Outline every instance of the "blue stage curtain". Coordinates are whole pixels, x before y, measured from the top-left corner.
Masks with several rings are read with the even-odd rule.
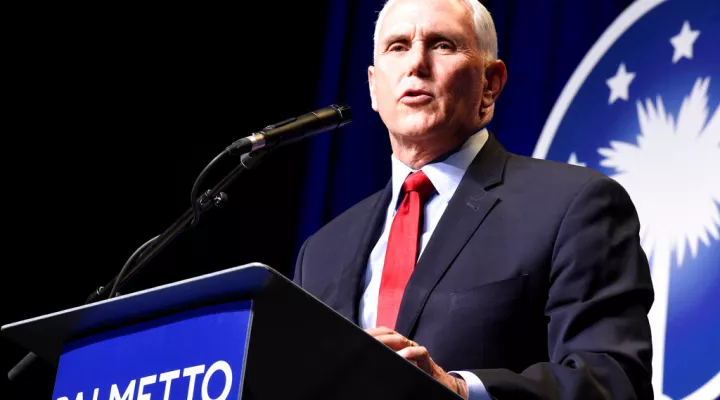
[[[327,222],[365,197],[384,187],[390,177],[390,150],[388,134],[378,115],[371,109],[366,68],[372,63],[374,23],[385,1],[375,0],[331,0],[329,4],[323,61],[317,99],[318,107],[343,102],[351,106],[355,116],[351,124],[333,133],[316,136],[310,139],[305,188],[300,207],[301,214],[297,246]],[[548,116],[565,83],[589,49],[608,26],[632,1],[626,0],[579,1],[575,0],[533,1],[495,0],[483,2],[493,16],[498,35],[499,57],[508,65],[509,79],[496,107],[495,117],[488,127],[509,151],[525,155],[531,154]]]

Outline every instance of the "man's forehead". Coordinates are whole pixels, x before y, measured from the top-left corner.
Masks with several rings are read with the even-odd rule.
[[[472,28],[469,10],[465,3],[460,0],[396,0],[391,3],[388,8],[379,28],[379,37],[382,39],[404,33],[410,28],[420,27],[437,31],[451,31],[459,34],[467,27]]]

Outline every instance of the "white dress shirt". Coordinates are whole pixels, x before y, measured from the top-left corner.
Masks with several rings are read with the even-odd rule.
[[[488,133],[486,129],[481,129],[464,143],[459,150],[442,161],[429,164],[421,168],[435,187],[436,193],[431,196],[425,204],[424,211],[424,226],[420,228],[421,236],[418,258],[420,257],[449,202],[456,190],[467,168],[486,142],[488,138]],[[383,230],[381,235],[370,255],[365,277],[365,288],[360,303],[360,324],[363,329],[375,327],[380,284],[385,255],[391,226],[398,204],[398,199],[404,181],[409,174],[416,171],[401,162],[394,155],[390,158],[392,162],[392,196],[387,211]],[[485,388],[478,376],[466,371],[450,371],[460,376],[468,383],[469,400],[484,399],[491,399]]]

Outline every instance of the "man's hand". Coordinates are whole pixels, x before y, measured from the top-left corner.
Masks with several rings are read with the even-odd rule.
[[[463,379],[455,377],[447,373],[432,360],[426,348],[408,339],[396,332],[386,327],[379,327],[364,330],[369,334],[395,351],[400,355],[414,364],[465,399],[468,398],[467,384]]]

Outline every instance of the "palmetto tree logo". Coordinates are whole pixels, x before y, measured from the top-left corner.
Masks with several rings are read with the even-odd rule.
[[[605,157],[599,164],[616,171],[614,178],[625,187],[637,207],[641,223],[640,235],[643,247],[650,259],[656,298],[649,315],[653,338],[653,385],[661,395],[663,374],[671,258],[675,254],[678,267],[682,267],[688,248],[692,257],[696,256],[700,241],[709,248],[711,239],[720,240],[720,106],[709,119],[707,92],[710,82],[710,77],[704,79],[698,78],[689,94],[684,99],[676,119],[666,111],[661,96],[657,98],[655,104],[649,99],[644,103],[637,101],[637,111],[640,129],[636,144],[612,140],[609,148],[601,148],[597,151]]]

